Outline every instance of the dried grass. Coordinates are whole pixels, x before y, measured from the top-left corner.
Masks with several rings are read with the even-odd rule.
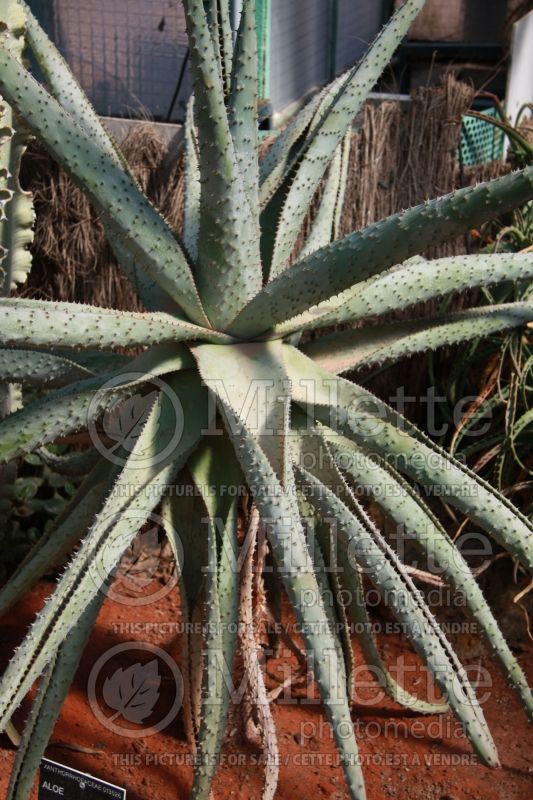
[[[127,310],[137,310],[141,308],[139,299],[113,257],[97,214],[82,191],[77,188],[63,170],[35,143],[27,154],[23,179],[34,194],[37,217],[34,245],[34,266],[28,283],[21,292],[27,296],[81,302]],[[122,144],[121,149],[140,185],[176,230],[181,228],[183,197],[182,156],[178,152],[170,164],[165,143],[160,139],[154,126],[147,123],[133,128]]]
[[[403,105],[397,101],[366,105],[361,127],[354,135],[350,167],[350,180],[343,214],[342,227],[343,235],[396,212],[462,187],[505,174],[511,168],[499,162],[462,170],[457,156],[463,115],[470,108],[475,91],[449,74],[443,86],[418,88],[412,95],[412,102]],[[431,249],[426,255],[432,258],[465,253],[466,238],[462,237]]]

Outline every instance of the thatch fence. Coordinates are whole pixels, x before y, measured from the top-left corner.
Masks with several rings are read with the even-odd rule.
[[[506,173],[511,167],[500,162],[463,170],[457,157],[462,119],[473,99],[473,90],[450,75],[442,87],[417,89],[409,102],[398,100],[369,101],[355,123],[348,186],[342,224],[343,235],[371,223],[380,218],[457,188]],[[26,296],[75,301],[123,309],[140,309],[139,299],[115,263],[96,213],[85,197],[45,152],[33,144],[26,155],[24,183],[33,191],[37,214],[34,248],[34,266],[28,282],[20,291]],[[134,127],[120,146],[144,190],[176,231],[181,230],[183,201],[183,154],[175,144],[168,146],[159,135],[157,126],[144,122]],[[467,238],[463,237],[431,251],[432,256],[464,253],[468,246]]]

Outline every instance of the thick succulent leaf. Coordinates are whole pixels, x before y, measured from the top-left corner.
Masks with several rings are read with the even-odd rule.
[[[201,297],[213,327],[224,327],[260,289],[262,280],[259,245],[254,218],[235,152],[225,105],[223,86],[212,37],[207,24],[203,0],[184,0],[195,90],[195,114],[198,127],[198,138],[201,181],[201,197],[198,251],[198,260],[195,270]]]
[[[234,620],[237,614],[238,601],[237,564],[237,525],[238,503],[244,479],[230,442],[226,437],[206,437],[188,461],[188,466],[197,489],[201,494],[206,507],[210,524],[214,526],[220,541],[220,562],[218,566],[218,599],[223,630],[222,636],[226,653],[230,654],[234,645],[234,633],[229,622]]]
[[[285,336],[295,331],[358,321],[367,317],[374,317],[408,308],[412,305],[471,288],[486,286],[500,282],[530,279],[533,275],[533,260],[529,254],[517,253],[498,254],[491,254],[450,257],[429,261],[416,257],[375,277],[354,286],[278,327],[275,334]]]
[[[52,452],[48,448],[44,447],[37,452],[39,456],[45,464],[58,474],[73,477],[82,477],[87,475],[99,459],[100,455],[96,449],[90,448],[85,450],[70,452],[64,455],[58,455]]]
[[[27,6],[23,3],[27,14],[27,40],[34,56],[45,77],[49,90],[53,96],[85,132],[116,165],[124,170],[135,181],[124,156],[105,127],[61,54],[47,36]],[[119,226],[113,224],[112,218],[104,217],[103,222],[105,231],[113,252],[147,310],[171,310],[172,302],[170,298],[161,288],[141,267],[135,254],[122,239]]]
[[[280,218],[270,273],[271,278],[275,278],[287,265],[315,192],[321,181],[334,154],[366,98],[390,60],[395,50],[407,32],[412,22],[425,4],[425,0],[406,0],[402,7],[397,11],[388,24],[384,27],[360,64],[353,68],[349,78],[341,87],[327,112],[314,130],[290,187]]]
[[[198,759],[196,763],[193,793],[194,797],[207,797],[215,770],[227,713],[229,691],[224,679],[226,670],[231,674],[235,648],[238,614],[238,573],[236,567],[237,535],[237,504],[238,492],[224,492],[230,486],[238,487],[242,478],[231,446],[227,440],[212,437],[204,440],[189,460],[188,464],[196,492],[194,496],[172,496],[167,499],[162,515],[168,519],[167,533],[171,539],[177,534],[180,541],[173,546],[177,563],[181,567],[180,581],[182,585],[182,617],[191,622],[190,609],[196,605],[203,581],[207,578],[207,607],[205,655],[204,689],[198,737]],[[185,677],[185,692],[191,694],[189,673]],[[217,534],[221,535],[220,548],[217,543]]]
[[[28,592],[47,571],[58,568],[71,552],[87,531],[110,491],[117,476],[117,468],[101,459],[97,466],[89,473],[51,528],[43,532],[24,560],[20,563],[0,591],[0,614],[4,614]]]
[[[181,668],[183,683],[183,701],[182,708],[185,731],[188,743],[194,749],[196,745],[195,737],[198,726],[194,717],[191,687],[191,655],[190,640],[196,635],[191,627],[192,617],[188,590],[195,595],[201,588],[203,580],[202,567],[208,560],[202,556],[206,548],[206,541],[200,529],[201,511],[201,499],[194,494],[194,486],[187,470],[183,470],[175,479],[175,485],[183,488],[183,492],[180,496],[173,492],[163,498],[160,510],[163,527],[173,554],[178,581],[178,588],[180,599],[180,617],[182,625],[181,646],[182,663]],[[185,569],[185,553],[187,553],[187,569]],[[192,492],[186,493],[189,486]]]
[[[203,496],[207,511],[208,547],[206,602],[207,607],[204,678],[200,728],[198,735],[198,754],[191,797],[208,799],[224,732],[230,695],[229,687],[224,679],[232,673],[238,626],[238,611],[239,581],[236,566],[237,548],[237,515],[238,493],[229,498],[223,494],[224,489],[232,485],[238,487],[241,474],[230,444],[227,440],[213,439],[210,443],[205,440],[189,461],[189,466],[195,485]],[[221,537],[220,549],[217,539]]]
[[[170,295],[184,310],[189,318],[198,324],[206,324],[206,318],[201,306],[189,265],[177,239],[163,219],[140,191],[132,178],[119,167],[58,103],[20,64],[10,48],[9,39],[4,35],[0,35],[0,91],[32,131],[37,135],[56,159],[70,174],[73,179],[87,194],[105,221],[111,220],[131,254],[137,258],[142,269]]]
[[[102,122],[61,54],[47,36],[25,3],[22,3],[27,13],[27,24],[26,35],[33,54],[46,79],[49,90],[54,97],[85,132],[116,165],[120,167],[135,180],[124,157]],[[113,224],[112,218],[104,217],[103,222],[105,231],[113,252],[147,310],[170,310],[173,304],[170,298],[161,288],[141,267],[138,259],[121,236],[120,227]]]
[[[244,479],[241,470],[235,457],[233,448],[226,436],[210,436],[204,438],[201,444],[191,456],[188,462],[188,467],[198,491],[202,497],[208,513],[211,520],[219,520],[224,523],[234,512],[234,497],[238,496]]]
[[[255,439],[245,434],[241,436],[232,434],[239,459],[251,486],[266,487],[266,492],[261,488],[255,498],[263,519],[267,524],[270,544],[291,602],[303,627],[306,646],[313,658],[315,675],[323,701],[342,759],[346,778],[351,796],[360,799],[365,797],[361,770],[357,760],[357,745],[353,735],[345,681],[338,661],[335,640],[330,628],[299,519],[295,515],[293,504],[288,500],[266,456]],[[316,603],[311,607],[304,601],[305,597],[317,597]]]
[[[127,396],[133,385],[117,387],[108,392],[101,389],[107,380],[95,378],[69,385],[66,390],[59,390],[31,403],[0,421],[0,462],[6,462],[53,441],[58,437],[86,427],[92,421],[98,418],[107,407]]]
[[[367,610],[360,576],[343,547],[339,548],[336,540],[334,527],[319,521],[315,528],[315,532],[321,539],[324,550],[333,554],[333,563],[330,567],[331,576],[335,579],[337,593],[345,589],[352,600],[346,612],[354,623],[367,662],[382,687],[394,701],[422,714],[436,714],[447,710],[446,704],[436,704],[419,699],[400,686],[391,675],[380,654],[372,632],[372,627]],[[292,451],[295,465],[301,467],[309,466],[311,474],[341,498],[348,507],[353,507],[355,503],[353,495],[330,453],[328,446],[319,431],[309,427],[309,420],[301,417],[296,410],[292,418],[296,417],[299,435],[292,440]],[[307,500],[307,504],[312,509],[312,504]]]
[[[325,89],[322,92],[314,96],[299,113],[293,117],[287,125],[276,137],[266,152],[259,164],[259,174],[260,190],[259,195],[262,210],[280,187],[290,170],[292,163],[291,155],[298,142],[303,139],[304,133],[308,128],[323,98]]]
[[[499,761],[496,749],[473,689],[459,660],[397,556],[361,509],[355,514],[328,488],[305,469],[296,468],[303,485],[310,487],[309,500],[322,516],[336,521],[336,528],[340,546],[348,549],[375,586],[382,592],[385,602],[402,625],[405,633],[417,651],[427,664],[440,688],[462,724],[467,735],[483,763],[489,766],[499,766]]]
[[[166,341],[202,340],[227,341],[232,340],[223,334],[193,324],[163,312],[128,312],[73,303],[15,298],[0,298],[0,309],[2,313],[0,324],[0,343],[11,345],[61,346],[68,347],[96,347],[101,349],[120,347],[147,346]]]
[[[349,628],[345,620],[338,612],[338,604],[335,602],[338,596],[337,589],[335,585],[332,565],[326,563],[326,555],[331,552],[329,545],[329,532],[314,512],[312,505],[308,502],[302,493],[297,493],[299,511],[306,535],[307,543],[312,560],[317,581],[323,600],[325,609],[334,637],[338,663],[342,678],[346,685],[348,698],[351,699],[352,689],[351,673],[355,667]]]
[[[75,362],[63,357],[41,352],[30,350],[0,349],[0,380],[47,388],[59,387],[82,379],[91,376],[92,372]]]
[[[117,519],[109,506],[113,502],[120,507],[122,519],[118,526],[124,530],[127,510],[132,501],[116,497],[112,494],[96,519],[91,529],[59,582],[58,586],[33,624],[29,633],[7,668],[1,681],[3,701],[0,714],[10,714],[51,659],[72,628],[82,610],[96,594],[114,566],[114,562],[106,565],[98,557],[98,547],[102,548],[102,530],[107,531],[109,546],[115,544],[117,561],[123,551],[129,544],[128,538],[124,535],[119,548],[113,534]],[[140,469],[135,474],[127,464],[116,486],[131,491],[133,496],[142,499],[142,504],[133,504],[139,514],[129,518],[129,528],[136,527],[131,532],[131,539],[149,514],[155,502],[143,492],[142,488],[157,489],[157,484],[150,468],[143,475],[150,474],[151,480],[142,481]],[[158,419],[159,403],[154,401],[150,416],[137,443],[142,448],[141,453],[153,442],[146,437],[153,437]],[[168,469],[160,471],[166,478],[170,477]]]
[[[183,239],[185,247],[192,261],[196,263],[198,259],[198,243],[200,219],[200,199],[201,187],[197,137],[194,125],[194,99],[192,95],[187,106],[184,135],[185,139],[185,192],[183,232]]]
[[[347,330],[323,336],[303,346],[302,351],[320,366],[337,375],[353,369],[379,365],[404,358],[428,350],[435,350],[440,347],[450,346],[528,324],[533,321],[533,303],[519,302],[478,308],[451,313],[382,325],[369,326],[361,329]]]
[[[206,629],[203,652],[204,660],[203,670],[201,714],[198,736],[198,746],[191,797],[194,800],[205,800],[209,797],[225,726],[227,708],[229,701],[229,692],[224,680],[224,672],[220,662],[225,666],[226,653],[224,653],[218,591],[217,570],[217,551],[216,532],[214,526],[208,525],[208,558],[206,579]]]
[[[262,449],[266,453],[275,472],[284,486],[287,478],[288,453],[286,436],[288,415],[287,396],[287,376],[283,365],[281,345],[279,341],[234,345],[230,348],[207,345],[193,346],[192,351],[197,360],[202,378],[216,396],[223,398],[225,408],[227,404],[238,410],[239,418],[245,419],[248,430],[253,431]]]
[[[0,294],[8,295],[19,283],[24,283],[31,267],[31,255],[28,248],[33,239],[33,231],[34,215],[31,194],[22,190],[19,181],[19,172],[21,159],[26,147],[26,134],[16,120],[13,111],[7,103],[0,98]],[[26,17],[24,10],[15,0],[0,0],[0,25],[5,25],[8,33],[15,58],[21,59],[25,43]]]
[[[310,308],[344,291],[356,283],[364,280],[465,231],[515,207],[525,204],[533,197],[533,166],[475,187],[466,188],[392,216],[345,237],[299,261],[270,283],[251,301],[230,326],[235,335],[257,335],[306,311]]]
[[[272,343],[258,346],[241,346],[239,354],[224,354],[224,348],[201,346],[194,349],[203,380],[215,394],[242,469],[263,520],[275,559],[298,618],[302,622],[306,645],[313,658],[316,678],[344,765],[345,773],[352,797],[361,800],[365,795],[361,771],[357,758],[357,746],[353,734],[345,683],[337,662],[337,651],[312,565],[298,511],[287,444],[288,426],[288,405],[287,382],[281,376],[276,380],[270,360],[275,357]],[[253,403],[254,419],[250,420],[250,406],[244,401],[261,386],[264,394]],[[306,592],[317,600],[313,605],[304,602]]]
[[[319,207],[312,224],[311,229],[300,254],[302,258],[327,245],[337,237],[339,217],[339,212],[342,208],[344,196],[351,139],[351,133],[348,133],[338,146],[330,165]]]
[[[300,112],[292,117],[286,126],[277,136],[264,155],[259,165],[260,201],[261,210],[265,211],[268,203],[276,193],[280,191],[289,179],[290,175],[304,152],[310,137],[322,118],[328,111],[339,90],[345,85],[352,71],[348,70],[314,96],[303,108]]]
[[[127,367],[114,373],[93,377],[71,384],[29,404],[0,422],[0,461],[8,461],[25,452],[29,452],[61,436],[82,428],[98,418],[102,412],[118,401],[138,391],[154,377],[158,377],[166,373],[188,368],[191,364],[189,351],[178,344],[154,346],[129,363]]]
[[[63,641],[81,613],[98,591],[102,591],[107,578],[126,549],[200,439],[209,422],[207,394],[195,373],[188,371],[168,377],[169,387],[181,404],[186,423],[181,438],[175,443],[176,414],[174,404],[164,392],[154,401],[150,414],[112,491],[51,596],[35,620],[22,644],[11,660],[0,682],[0,726],[4,725],[38,676],[49,662],[50,657]]]
[[[65,109],[105,153],[118,164],[127,169],[124,159],[74,75],[63,57],[46,34],[24,0],[18,0],[26,15],[26,40],[41,70],[52,93]]]
[[[359,385],[355,385],[320,368],[294,348],[285,345],[284,352],[285,363],[292,385],[292,394],[294,401],[306,408],[313,418],[343,433],[365,450],[382,458],[413,479],[429,487],[435,487],[448,504],[461,510],[490,534],[528,569],[533,567],[533,531],[530,523],[511,503],[475,474],[437,446],[419,430],[386,404]]]
[[[176,485],[181,488],[181,492],[172,492],[164,499],[161,512],[163,518],[166,522],[165,529],[174,553],[180,581],[183,585],[184,595],[188,610],[192,611],[199,597],[204,577],[203,570],[207,563],[207,547],[206,526],[202,521],[205,517],[205,505],[197,490],[188,470],[184,470],[177,476]],[[173,541],[177,535],[178,539]]]
[[[400,705],[405,707],[418,714],[432,715],[445,713],[449,707],[447,703],[432,703],[415,696],[409,692],[395,680],[381,655],[367,608],[362,577],[359,568],[354,568],[341,552],[340,562],[344,564],[340,582],[349,593],[351,601],[347,609],[347,614],[357,631],[364,658],[371,669],[372,673],[388,696]]]
[[[202,495],[211,525],[215,527],[220,539],[220,562],[218,568],[218,586],[220,613],[223,626],[223,639],[233,637],[233,632],[228,626],[229,620],[233,620],[237,612],[238,600],[238,587],[235,576],[237,572],[237,549],[236,530],[238,506],[236,500],[240,497],[244,479],[228,437],[204,437],[201,444],[188,460],[188,467],[198,492]],[[225,652],[231,652],[229,642],[225,642]]]
[[[6,800],[25,800],[30,794],[34,779],[64,701],[68,692],[105,596],[101,594],[93,598],[81,613],[75,625],[53,656],[40,681],[24,730],[11,773],[9,786]]]
[[[256,0],[244,0],[236,42],[231,80],[231,90],[228,102],[228,117],[239,170],[250,205],[256,233],[259,239],[258,204],[258,185],[259,181],[258,160],[258,79],[256,13]]]
[[[382,465],[379,460],[354,447],[353,443],[334,433],[327,438],[337,459],[356,484],[370,493],[376,503],[388,517],[392,519],[402,531],[416,543],[428,562],[435,567],[437,572],[464,598],[467,610],[480,627],[485,639],[501,666],[511,685],[520,696],[529,714],[533,716],[533,699],[525,675],[511,652],[487,603],[470,569],[461,552],[448,535],[442,525],[421,498],[407,482],[389,466]]]

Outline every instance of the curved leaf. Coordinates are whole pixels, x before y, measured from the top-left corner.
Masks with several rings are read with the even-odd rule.
[[[6,461],[52,441],[57,437],[85,427],[91,422],[97,419],[104,410],[120,400],[131,395],[154,377],[190,367],[190,353],[177,343],[176,345],[156,345],[128,363],[127,368],[77,382],[50,393],[42,399],[38,399],[0,421],[0,461]]]
[[[297,473],[313,490],[309,495],[309,500],[321,515],[336,520],[336,530],[342,545],[350,551],[372,581],[382,592],[385,601],[401,624],[416,650],[428,665],[442,691],[462,724],[469,739],[484,763],[489,766],[499,766],[497,752],[474,692],[457,657],[395,553],[366,516],[361,508],[354,515],[335,494],[305,469],[296,467]]]
[[[127,170],[127,164],[111,136],[102,123],[98,115],[63,57],[41,27],[38,21],[27,4],[22,0],[16,0],[24,9],[26,16],[26,39],[53,95],[84,130],[113,161]]]
[[[279,348],[272,350],[273,343],[258,346],[245,344],[241,347],[238,362],[221,347],[201,346],[194,350],[203,379],[215,394],[239,462],[263,520],[277,565],[296,613],[303,625],[303,636],[309,651],[313,654],[315,674],[341,756],[351,795],[355,800],[363,800],[365,794],[360,765],[357,760],[357,745],[353,734],[345,682],[338,667],[335,641],[320,594],[301,524],[295,495],[287,441],[288,431],[288,389],[282,366],[273,369],[269,364],[270,358],[279,359]],[[263,386],[265,393],[253,406],[258,415],[252,421],[243,399],[248,396],[254,381]],[[317,600],[312,604],[305,603],[306,592]],[[268,379],[268,385],[260,384]]]
[[[503,672],[508,678],[511,686],[520,696],[529,714],[533,716],[533,699],[525,676],[510,650],[488,605],[471,571],[460,550],[449,537],[443,527],[422,499],[403,478],[390,467],[380,464],[379,460],[354,447],[353,443],[336,434],[329,436],[325,429],[325,436],[344,469],[358,485],[371,493],[376,503],[407,535],[411,537],[428,560],[452,587],[454,591],[462,594],[471,617],[478,623],[487,643],[500,663]]]
[[[344,548],[338,548],[338,542],[334,541],[335,530],[323,523],[316,528],[323,540],[327,534],[328,542],[322,545],[335,555],[332,574],[339,584],[348,591],[351,601],[346,611],[355,624],[358,637],[366,660],[380,684],[393,700],[398,703],[423,714],[433,714],[442,713],[447,710],[446,704],[436,704],[419,699],[400,686],[391,675],[379,653],[368,614],[360,576],[357,569],[351,563]],[[314,477],[341,497],[348,508],[355,503],[354,497],[332,457],[325,440],[317,429],[309,429],[309,421],[295,413],[298,420],[298,437],[293,439],[293,455],[295,466],[313,466],[309,470]],[[321,528],[330,528],[326,535]]]
[[[30,350],[0,349],[0,380],[4,381],[49,388],[59,387],[82,379],[91,376],[92,372],[75,362],[61,356]]]
[[[439,494],[446,498],[446,502],[462,511],[488,532],[529,570],[533,565],[533,531],[530,523],[515,507],[488,484],[436,445],[413,425],[364,388],[332,375],[319,367],[292,347],[284,346],[284,358],[292,385],[292,395],[295,402],[308,408],[313,417],[329,427],[333,426],[369,453],[377,455],[413,479],[428,486],[438,487]]]
[[[301,329],[309,329],[359,320],[405,309],[418,303],[475,287],[486,286],[500,282],[530,279],[533,275],[533,261],[529,254],[516,253],[457,256],[429,261],[416,257],[377,276],[355,285],[331,299],[310,309],[299,316],[277,327],[276,334],[284,336]]]
[[[211,437],[204,440],[188,461],[188,466],[197,489],[203,498],[208,515],[206,520],[208,531],[207,609],[207,623],[206,657],[201,720],[198,738],[198,755],[191,797],[208,799],[224,732],[230,695],[225,678],[232,673],[238,626],[239,577],[237,567],[237,528],[238,490],[242,481],[242,474],[228,439],[220,437]]]
[[[224,99],[224,90],[213,39],[208,26],[203,0],[184,0],[195,91],[195,113],[198,129],[199,162],[201,179],[201,194],[198,248],[198,259],[195,270],[200,293],[208,316],[214,327],[224,327],[260,289],[262,278],[258,238],[255,234],[254,218],[237,160]]]
[[[414,354],[487,336],[494,333],[526,325],[533,320],[533,303],[519,302],[471,309],[452,313],[382,325],[377,325],[330,334],[304,345],[301,350],[320,366],[336,374],[347,372],[352,369],[376,366],[410,356]]]
[[[93,598],[79,616],[76,624],[53,656],[40,681],[24,730],[12,770],[6,800],[26,800],[31,790],[35,776],[61,710],[62,705],[69,691],[82,655],[104,599],[102,594]]]
[[[166,341],[179,341],[199,339],[219,341],[230,340],[227,336],[198,326],[162,312],[147,313],[119,311],[80,304],[16,298],[0,298],[0,309],[2,313],[0,324],[0,343],[9,344],[47,346],[57,346],[58,342],[64,347],[97,347],[101,349],[119,347],[147,346]]]
[[[228,101],[228,113],[230,128],[238,166],[250,204],[252,218],[255,223],[255,232],[259,239],[258,204],[258,186],[259,182],[258,165],[258,79],[256,13],[256,0],[243,0],[239,29],[237,33],[231,78],[231,89]]]
[[[183,308],[190,319],[199,324],[207,324],[188,263],[177,239],[163,219],[140,191],[132,178],[123,171],[75,121],[18,62],[5,35],[0,35],[0,90],[27,125],[43,142],[54,157],[69,173],[73,179],[88,195],[105,220],[110,219],[133,256],[137,257],[142,268]]]
[[[331,105],[314,130],[290,187],[280,218],[269,277],[274,278],[281,273],[286,266],[298,237],[303,222],[316,190],[334,154],[367,96],[379,78],[411,24],[425,4],[425,0],[407,0],[383,29],[361,62],[351,70],[349,78],[340,88]]]
[[[4,725],[29,689],[74,625],[79,615],[104,584],[123,552],[128,546],[200,439],[202,430],[209,425],[206,393],[195,374],[186,371],[169,378],[169,385],[181,403],[187,424],[178,443],[173,445],[176,421],[174,405],[164,393],[153,404],[149,417],[115,485],[86,537],[59,582],[57,588],[35,620],[24,641],[11,660],[0,681],[0,725]],[[172,445],[168,455],[157,457],[168,449]]]
[[[237,336],[259,335],[325,301],[366,279],[425,250],[511,209],[527,203],[533,196],[533,166],[475,187],[462,189],[432,201],[398,213],[347,236],[297,262],[269,283],[238,315],[228,328]]]

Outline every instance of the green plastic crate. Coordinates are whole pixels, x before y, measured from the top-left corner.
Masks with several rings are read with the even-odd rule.
[[[505,135],[502,130],[491,124],[475,117],[465,116],[463,121],[460,144],[460,158],[463,166],[474,166],[502,159],[504,155]],[[501,119],[498,112],[494,107],[482,111],[485,116]]]

